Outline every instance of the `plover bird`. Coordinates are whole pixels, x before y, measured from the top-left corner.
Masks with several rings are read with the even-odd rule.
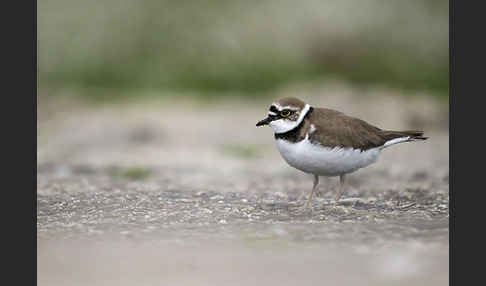
[[[270,125],[273,129],[277,147],[281,155],[290,166],[314,176],[313,187],[306,204],[308,206],[319,183],[319,176],[340,176],[340,185],[335,198],[335,202],[339,201],[345,185],[345,175],[376,162],[382,150],[397,143],[426,140],[428,138],[423,136],[423,131],[395,131],[383,130],[362,120],[331,109],[314,107],[294,97],[286,97],[277,100],[271,104],[266,118],[258,122],[256,126]]]

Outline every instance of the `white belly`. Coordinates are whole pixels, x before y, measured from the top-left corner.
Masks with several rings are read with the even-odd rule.
[[[332,148],[315,145],[311,143],[307,138],[297,143],[291,143],[285,140],[277,139],[276,143],[280,153],[287,163],[293,167],[308,173],[325,176],[336,176],[352,172],[376,162],[380,153],[380,147],[367,150],[362,152],[358,149],[348,148]]]

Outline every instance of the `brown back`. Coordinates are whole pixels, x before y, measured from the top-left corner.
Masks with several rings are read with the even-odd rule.
[[[390,140],[381,129],[370,124],[360,119],[345,115],[345,114],[334,110],[323,108],[314,108],[313,112],[308,116],[307,121],[312,120],[316,129],[309,137],[310,141],[314,143],[322,142],[320,144],[324,146],[331,147],[337,146],[342,147],[351,147],[357,149],[365,150],[381,146],[387,141]]]

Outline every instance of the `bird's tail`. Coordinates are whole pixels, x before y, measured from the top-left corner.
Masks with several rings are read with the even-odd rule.
[[[411,130],[407,131],[383,131],[383,135],[387,141],[386,142],[383,146],[383,148],[399,143],[405,142],[422,141],[427,139],[429,138],[423,136],[424,132],[422,131],[414,131]]]

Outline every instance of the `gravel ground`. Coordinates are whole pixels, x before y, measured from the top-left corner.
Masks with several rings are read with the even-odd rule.
[[[38,212],[37,216],[38,242],[38,285],[271,285],[320,284],[343,285],[448,285],[448,263],[449,209],[447,108],[423,97],[390,97],[388,90],[358,90],[330,83],[326,88],[293,87],[279,91],[278,96],[293,94],[317,106],[335,108],[387,129],[423,129],[430,138],[425,142],[399,144],[385,150],[377,163],[348,176],[350,187],[336,205],[333,200],[338,178],[322,178],[320,188],[309,209],[302,208],[312,186],[312,177],[288,166],[278,155],[270,128],[255,128],[255,123],[264,116],[269,100],[246,101],[237,99],[207,103],[195,103],[184,98],[98,105],[41,97],[38,112]]]

